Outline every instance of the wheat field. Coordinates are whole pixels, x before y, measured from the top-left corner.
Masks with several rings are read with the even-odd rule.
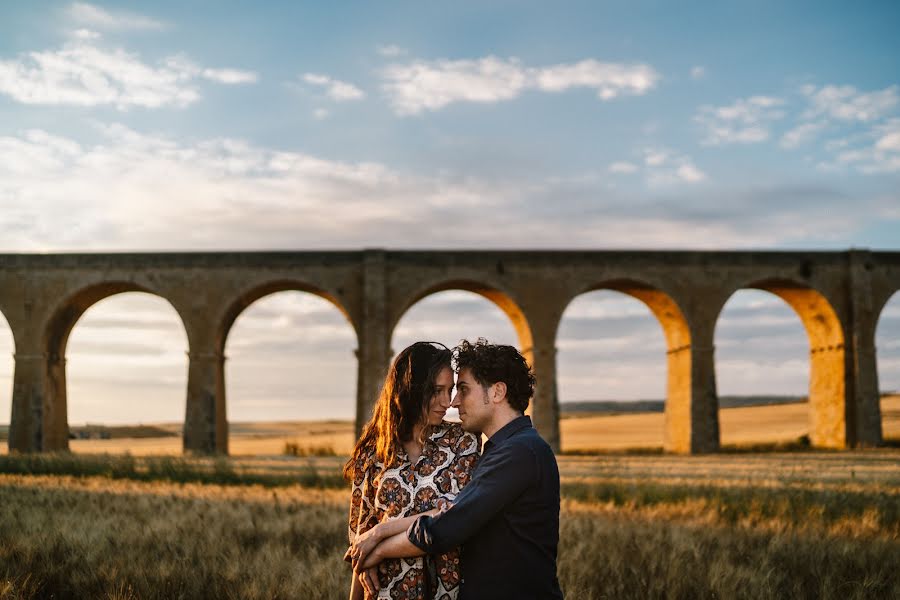
[[[289,421],[281,422],[230,423],[229,452],[232,456],[282,455],[286,443],[294,443],[311,448],[330,448],[338,455],[348,455],[354,442],[352,421]],[[562,452],[619,451],[629,449],[647,449],[662,448],[664,417],[662,413],[641,413],[610,416],[584,416],[561,419]],[[794,442],[808,432],[808,405],[803,403],[757,407],[720,409],[721,439],[723,446],[788,443]],[[172,435],[164,437],[70,440],[71,451],[79,453],[130,453],[136,456],[159,455],[178,455],[183,452],[179,424],[157,424],[158,428],[169,431]],[[900,440],[900,395],[882,397],[881,405],[884,438]],[[0,454],[7,452],[4,439],[0,444]]]
[[[167,599],[172,598],[303,598],[311,600],[345,598],[350,574],[341,557],[347,545],[345,523],[349,491],[337,474],[353,439],[349,422],[232,424],[232,458],[209,459],[181,457],[179,436],[133,440],[72,440],[73,454],[1,457],[0,466],[0,600],[51,598]],[[900,448],[843,451],[743,452],[696,456],[620,452],[628,448],[655,448],[661,443],[661,414],[563,419],[563,445],[573,453],[559,455],[562,499],[558,572],[567,599],[811,598],[900,598]],[[802,433],[803,404],[721,411],[724,444],[790,441]],[[891,397],[882,402],[885,436],[896,439],[900,433],[900,397]],[[286,441],[330,450],[335,456],[284,456]],[[84,454],[100,450],[132,454]],[[584,449],[608,449],[600,454],[583,453]]]
[[[558,576],[568,599],[718,598],[888,598],[900,595],[900,450],[885,450],[836,453],[779,453],[703,456],[564,456],[560,458],[562,495]],[[348,491],[344,485],[316,490],[296,485],[226,485],[119,479],[92,476],[0,474],[0,599],[51,598],[304,598],[314,600],[346,597],[349,572],[341,557],[347,545],[345,529]],[[284,459],[277,465],[256,464],[257,470],[298,468],[304,464],[336,470],[340,461],[329,457]]]

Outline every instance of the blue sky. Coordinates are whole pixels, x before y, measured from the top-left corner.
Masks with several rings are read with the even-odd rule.
[[[0,230],[5,252],[152,250],[357,248],[799,248],[900,248],[900,4],[873,1],[862,8],[835,2],[490,2],[420,3],[33,2],[0,4]],[[622,347],[661,347],[661,333],[639,304],[597,296],[574,308],[580,327],[560,331],[561,393],[570,399],[659,396],[635,383],[662,363],[637,354],[611,368]],[[800,323],[781,302],[745,292],[729,303],[719,351],[721,389],[728,391],[803,393],[808,367]],[[74,332],[69,361],[85,356],[98,383],[110,366],[95,319],[137,321],[131,353],[148,399],[160,396],[151,381],[170,380],[178,418],[183,366],[160,376],[159,344],[174,343],[172,361],[183,361],[178,333],[147,334],[168,308],[132,305],[126,297],[92,309]],[[294,354],[263,391],[234,359],[234,402],[248,415],[286,416],[299,389],[320,389],[291,379],[295,362],[316,365],[336,331],[311,355]],[[248,311],[246,330],[234,352],[267,365],[277,344],[264,332],[285,315],[326,315],[297,300],[273,299]],[[411,320],[402,335],[426,337],[459,310],[473,318],[472,335],[508,326],[491,306],[454,294],[424,302],[418,326]],[[883,386],[900,387],[900,322],[893,299],[880,330]],[[72,390],[100,404],[96,413],[69,412],[75,421],[108,415],[112,384],[78,383]],[[770,341],[740,343],[761,319]],[[352,396],[339,386],[323,386],[316,396]],[[79,350],[79,328],[99,338]],[[590,340],[578,340],[578,332],[597,332]],[[786,355],[765,352],[774,342]]]

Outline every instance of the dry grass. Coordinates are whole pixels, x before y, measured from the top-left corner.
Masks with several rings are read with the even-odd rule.
[[[638,448],[649,449],[662,447],[664,434],[664,415],[660,413],[641,413],[611,416],[594,416],[562,419],[561,425],[562,452],[619,451]],[[724,446],[735,445],[791,443],[808,433],[809,407],[806,402],[780,405],[723,409],[719,411],[720,419],[721,442]],[[881,402],[883,433],[886,439],[900,439],[900,396],[885,396]]]
[[[900,449],[834,453],[748,454],[693,457],[608,455],[560,457],[563,497],[559,559],[560,580],[568,598],[827,598],[900,598]],[[345,598],[348,573],[340,558],[346,546],[344,523],[348,490],[185,483],[44,475],[0,475],[0,598]],[[237,459],[233,468],[279,478],[311,460],[321,470],[338,470],[341,457],[272,459]]]
[[[340,559],[345,547],[346,489],[312,489],[293,484],[302,480],[332,485],[353,440],[350,422],[232,424],[230,460],[180,458],[181,438],[72,441],[74,451],[131,452],[134,456],[70,455],[0,460],[35,474],[0,474],[0,599],[65,598],[345,598],[349,573]],[[569,599],[711,598],[900,598],[900,449],[889,449],[837,452],[750,453],[691,456],[607,454],[559,456],[563,496],[559,558],[559,579]],[[662,444],[662,415],[644,414],[562,420],[563,443],[566,450],[646,448]],[[724,443],[788,442],[805,432],[805,405],[722,410]],[[900,438],[900,396],[882,401],[885,437]],[[337,456],[285,457],[285,445],[293,443],[298,454],[313,454],[316,448],[333,448]]]

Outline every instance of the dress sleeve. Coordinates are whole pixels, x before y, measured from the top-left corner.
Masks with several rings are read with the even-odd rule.
[[[355,542],[356,537],[369,528],[367,525],[370,520],[372,508],[374,504],[374,489],[372,479],[374,466],[371,461],[361,458],[357,460],[352,482],[348,529],[348,538],[351,545]]]

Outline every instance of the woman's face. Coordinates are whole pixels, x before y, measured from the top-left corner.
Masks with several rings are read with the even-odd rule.
[[[434,393],[430,401],[427,416],[427,421],[429,425],[437,425],[441,423],[447,410],[450,406],[451,402],[451,396],[453,385],[453,371],[448,367],[444,367],[437,375],[435,379]]]

